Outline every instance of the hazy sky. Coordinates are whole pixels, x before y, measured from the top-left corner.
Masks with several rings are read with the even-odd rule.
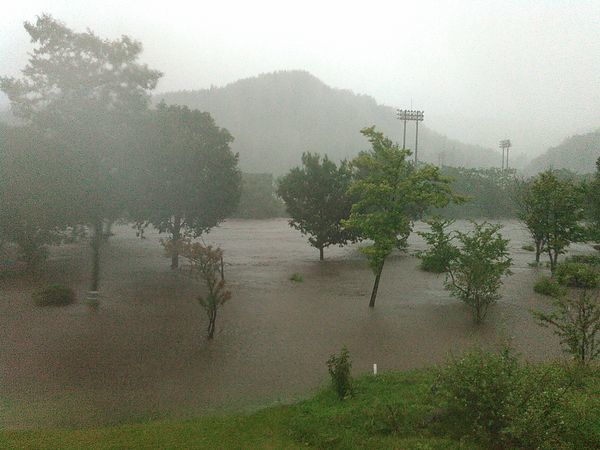
[[[0,74],[17,75],[26,62],[26,53],[31,47],[21,23],[46,11],[76,30],[92,29],[100,36],[113,38],[126,33],[144,43],[143,61],[166,73],[157,90],[195,89],[223,85],[241,78],[281,69],[305,69],[330,85],[373,96],[378,102],[398,107],[413,107],[425,110],[425,125],[462,141],[496,147],[499,138],[512,138],[515,153],[537,154],[571,134],[600,126],[600,0],[488,1],[315,1],[168,1],[100,0],[64,1],[10,0],[3,3],[0,19]]]

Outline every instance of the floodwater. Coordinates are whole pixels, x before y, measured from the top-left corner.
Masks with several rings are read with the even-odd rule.
[[[317,251],[283,219],[260,221],[230,220],[204,237],[206,242],[223,246],[226,261],[225,276],[233,297],[218,314],[216,338],[210,343],[204,338],[208,318],[194,298],[203,289],[181,272],[171,272],[156,233],[150,232],[141,241],[128,226],[118,226],[104,251],[100,307],[94,310],[83,301],[90,270],[88,245],[81,243],[55,248],[42,274],[35,277],[0,278],[0,428],[96,425],[246,410],[308,396],[327,381],[326,359],[345,345],[349,348],[355,374],[370,372],[376,362],[380,371],[421,367],[441,362],[449,355],[476,345],[494,349],[509,341],[526,358],[537,361],[561,356],[557,341],[550,331],[535,325],[529,310],[548,306],[549,300],[532,292],[534,281],[545,271],[527,266],[534,256],[520,247],[528,242],[527,234],[518,222],[504,222],[503,234],[510,238],[515,272],[503,286],[503,299],[490,310],[485,324],[476,327],[466,306],[450,296],[443,288],[444,276],[421,272],[413,252],[426,247],[421,239],[413,233],[408,254],[395,254],[386,262],[375,309],[367,308],[373,277],[357,245],[326,249],[326,260],[320,263]],[[67,283],[78,291],[80,302],[64,308],[38,308],[33,305],[30,294],[37,288],[51,282]],[[293,273],[302,274],[302,283],[288,280]],[[579,244],[572,249],[576,254],[590,249]],[[468,228],[467,222],[456,222],[455,228]]]

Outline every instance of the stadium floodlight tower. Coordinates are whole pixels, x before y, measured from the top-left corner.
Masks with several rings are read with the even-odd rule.
[[[502,171],[507,170],[508,170],[508,156],[509,150],[512,145],[510,140],[508,139],[503,139],[505,140],[500,140],[499,145],[499,146],[502,150]],[[506,153],[506,166],[505,163],[505,151]]]
[[[416,167],[418,160],[418,125],[420,121],[423,121],[424,117],[424,111],[412,110],[403,110],[397,109],[397,118],[403,122],[403,149],[407,148],[406,147],[406,127],[407,121],[415,121],[416,123],[415,146],[414,153],[415,163]]]

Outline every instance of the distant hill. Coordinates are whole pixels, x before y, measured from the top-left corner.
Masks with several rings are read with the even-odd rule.
[[[600,128],[596,131],[584,134],[571,136],[563,141],[560,145],[550,148],[543,154],[532,160],[526,169],[526,173],[535,173],[548,168],[561,169],[568,169],[578,173],[584,174],[594,172],[596,160],[600,157]]]
[[[395,108],[377,104],[372,97],[332,88],[305,71],[281,71],[241,80],[220,88],[166,93],[154,96],[157,102],[163,100],[169,104],[180,104],[211,113],[219,126],[227,128],[235,138],[233,149],[240,153],[240,164],[243,171],[256,173],[269,172],[279,175],[300,162],[300,156],[303,151],[326,153],[333,159],[351,158],[360,151],[368,149],[368,143],[360,133],[361,128],[374,125],[395,141],[402,143],[402,124],[396,118]],[[469,145],[448,138],[425,127],[427,116],[419,126],[419,160],[456,166],[475,167],[492,167],[502,159],[498,152],[484,147]],[[414,143],[414,122],[407,125],[407,147],[412,148]]]

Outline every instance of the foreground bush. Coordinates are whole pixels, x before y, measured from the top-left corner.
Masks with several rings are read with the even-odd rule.
[[[547,277],[542,277],[535,283],[534,287],[534,291],[537,293],[548,296],[558,298],[566,293],[566,289],[558,283],[555,279]]]
[[[589,448],[581,445],[584,438],[592,442],[600,436],[600,430],[594,430],[593,420],[583,422],[578,417],[577,403],[572,379],[564,369],[556,366],[536,366],[522,364],[508,349],[499,353],[471,352],[458,359],[453,359],[439,372],[433,391],[444,413],[443,420],[454,433],[464,434],[493,448]]]
[[[75,293],[72,289],[66,286],[58,284],[54,284],[46,287],[34,293],[33,296],[34,301],[37,306],[65,306],[75,302],[76,298]]]
[[[345,346],[341,351],[339,356],[335,355],[332,355],[327,362],[328,370],[331,377],[332,385],[339,398],[343,399],[351,395],[353,391],[352,382],[352,378],[350,373],[352,364],[350,358],[348,349]]]

